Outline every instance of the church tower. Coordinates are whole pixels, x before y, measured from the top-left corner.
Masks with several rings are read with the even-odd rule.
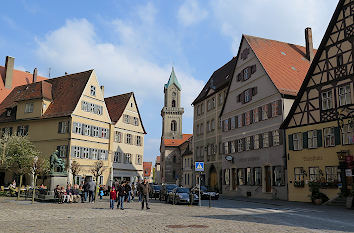
[[[178,81],[172,66],[172,71],[169,78],[168,82],[164,86],[164,106],[161,111],[162,121],[162,139],[182,139],[182,116],[184,112],[184,108],[181,108],[181,95],[180,97],[181,90],[181,86]]]

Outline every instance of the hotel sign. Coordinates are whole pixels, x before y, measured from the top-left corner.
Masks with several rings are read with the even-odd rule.
[[[323,160],[323,156],[311,156],[307,157],[303,157],[303,160],[307,162],[314,161],[318,161]]]

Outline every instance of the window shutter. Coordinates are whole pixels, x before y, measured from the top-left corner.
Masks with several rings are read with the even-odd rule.
[[[317,145],[318,147],[322,147],[322,130],[317,130]]]
[[[244,112],[242,115],[242,126],[245,126],[246,124],[246,116]]]
[[[245,96],[244,98],[245,94],[243,91],[240,95],[240,101],[243,105],[245,102]]]
[[[255,87],[251,88],[252,97],[253,96],[255,96],[256,95],[258,90],[257,89],[259,88],[256,87]]]
[[[238,128],[238,116],[235,116],[235,128]]]
[[[284,133],[284,131],[282,130],[277,131],[279,132],[279,145],[283,145]]]
[[[263,148],[263,134],[259,134],[258,137],[259,135],[259,147],[260,149]]]
[[[254,136],[251,136],[250,139],[250,149],[253,150],[254,148]]]
[[[243,79],[242,74],[242,72],[238,74],[237,77],[237,81],[241,81]]]
[[[341,144],[340,133],[340,128],[339,127],[335,127],[334,129],[335,139],[335,145],[340,145]]]
[[[72,133],[75,133],[75,129],[77,125],[76,121],[75,123],[74,121],[73,124]]]
[[[303,136],[303,147],[304,149],[308,148],[308,132],[304,132],[302,136]]]
[[[269,146],[270,147],[274,146],[273,145],[273,135],[271,130],[270,132],[268,132]]]
[[[250,116],[250,124],[253,124],[253,119],[254,121],[253,116],[254,118],[253,114],[253,110],[252,110],[249,112]]]
[[[74,150],[75,146],[71,146],[71,156],[74,157]]]
[[[267,110],[267,114],[268,118],[271,118],[272,116],[272,104],[270,103],[269,102]]]
[[[228,144],[228,154],[231,154],[231,141],[229,141]]]
[[[240,93],[237,97],[237,102],[241,102],[241,95]]]
[[[27,124],[25,127],[25,135],[28,135],[29,127]],[[340,142],[339,143],[340,145]]]
[[[20,126],[18,126],[17,129],[17,135],[19,135],[20,131]]]
[[[260,121],[264,120],[262,118],[262,107],[258,107],[258,115],[259,121]]]
[[[246,138],[241,139],[242,141],[242,145],[244,152],[246,149]]]
[[[61,133],[62,123],[64,122],[58,122],[58,133]]]
[[[278,109],[277,113],[278,115],[282,115],[282,106],[283,108],[282,104],[282,100],[278,100],[277,103]]]
[[[224,121],[222,121],[222,132],[226,131],[224,129],[225,129],[225,122]],[[198,134],[199,132],[197,132]],[[198,130],[197,130],[198,131]]]
[[[229,118],[228,121],[228,130],[231,130],[231,118]]]
[[[256,65],[252,65],[251,68],[251,74],[254,74],[256,71]]]
[[[291,134],[292,135],[288,135],[289,146],[289,150],[294,150],[294,148],[293,135]]]

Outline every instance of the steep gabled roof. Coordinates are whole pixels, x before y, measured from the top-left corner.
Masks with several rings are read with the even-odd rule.
[[[0,103],[8,96],[15,87],[25,85],[32,83],[33,78],[33,74],[26,72],[18,70],[13,70],[12,84],[12,88],[11,89],[5,88],[4,82],[5,80],[5,68],[4,66],[0,66],[0,79],[1,77],[0,84]],[[46,78],[41,76],[37,76],[37,81],[42,81],[48,79]]]
[[[296,96],[310,66],[310,62],[306,57],[306,49],[305,47],[288,43],[246,35],[243,35],[270,78],[281,94]]]
[[[72,114],[76,107],[84,89],[93,71],[91,70],[82,72],[63,76],[43,81],[20,86],[13,89],[0,105],[0,122],[16,121],[14,113],[10,117],[6,116],[6,109],[15,107],[17,101],[25,100],[35,98],[41,98],[43,97],[52,101],[43,115],[42,118],[46,118],[68,116]],[[26,97],[30,92],[31,96]]]
[[[234,56],[231,60],[215,71],[214,71],[212,75],[207,82],[200,93],[197,97],[193,102],[192,105],[194,105],[202,101],[208,97],[209,96],[208,94],[211,89],[215,92],[216,92],[223,88],[227,86],[230,81],[232,80],[233,74],[235,70],[237,58]]]
[[[140,123],[142,127],[145,134],[147,134],[144,127],[139,110],[138,106],[136,102],[135,96],[133,92],[128,92],[130,93],[127,93],[115,96],[105,98],[104,101],[105,99],[106,106],[110,116],[112,122],[114,123],[118,122],[122,115],[131,97],[132,95],[136,106],[139,117]]]
[[[163,139],[163,142],[166,147],[176,147],[181,145],[188,140],[194,135],[192,134],[183,134],[182,137],[182,139]]]
[[[337,20],[345,2],[345,0],[339,0],[339,2],[333,15],[328,26],[317,52],[309,69],[303,82],[296,98],[286,118],[283,122],[280,127],[281,129],[285,129],[289,126],[290,121],[294,114],[298,105],[302,98],[310,80],[313,73],[320,59],[321,55],[326,48],[327,41],[328,41],[330,37]]]

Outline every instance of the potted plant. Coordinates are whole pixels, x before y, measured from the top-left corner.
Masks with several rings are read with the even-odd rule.
[[[310,183],[309,181],[309,186],[311,194],[310,197],[313,204],[319,205],[329,200],[327,196],[323,193],[320,192],[321,184],[320,182],[312,181]]]
[[[304,187],[304,181],[294,181],[294,187]]]

